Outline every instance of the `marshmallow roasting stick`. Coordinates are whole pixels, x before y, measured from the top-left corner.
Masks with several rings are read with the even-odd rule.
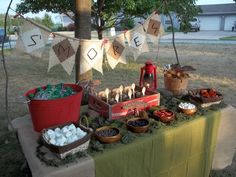
[[[133,94],[133,97],[135,97],[135,86],[134,82],[131,86]]]
[[[107,87],[105,90],[106,100],[107,98],[107,102],[108,104],[109,93],[109,89]]]
[[[146,88],[147,87],[143,87],[142,90],[142,95],[145,96]]]
[[[116,94],[115,99],[118,104],[119,101],[119,94]]]
[[[130,99],[132,99],[132,92],[130,88],[128,91],[129,100]]]
[[[122,102],[122,97],[123,89],[124,89],[123,85],[120,85],[119,90],[120,94],[120,98]]]

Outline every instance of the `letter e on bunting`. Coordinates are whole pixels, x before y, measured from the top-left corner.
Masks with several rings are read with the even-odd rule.
[[[54,66],[58,64],[61,64],[65,71],[70,75],[73,69],[73,67],[75,63],[75,56],[79,43],[79,41],[77,40],[69,39],[62,37],[56,36],[53,41],[52,46],[49,53],[49,63],[48,72]]]
[[[33,56],[39,57],[39,59],[42,55],[43,50],[44,52],[44,48],[48,39],[50,33],[42,28],[46,28],[45,29],[47,28],[45,27],[40,28],[29,22],[25,20],[23,24],[20,28],[19,35],[19,37],[16,43],[16,50],[19,51],[27,53]]]
[[[123,34],[115,38],[112,42],[108,41],[108,42],[104,44],[106,53],[106,56],[109,64],[112,69],[114,69],[118,63],[122,63],[125,64],[127,63],[125,58],[126,56],[125,39]]]
[[[135,31],[133,34],[130,44],[130,46],[139,50],[140,52],[142,49],[142,47],[146,38],[144,34],[143,36],[141,33]]]
[[[140,25],[138,26],[132,30],[131,31],[127,31],[125,34],[126,37],[130,47],[130,51],[133,53],[135,61],[137,59],[140,54],[144,52],[148,52],[149,50],[146,39],[146,34],[142,25]]]

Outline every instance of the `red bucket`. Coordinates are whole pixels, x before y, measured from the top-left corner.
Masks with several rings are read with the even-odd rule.
[[[83,88],[82,87],[75,84],[63,84],[72,88],[74,88],[72,89],[78,93],[62,98],[51,100],[29,100],[28,105],[32,120],[33,124],[34,130],[40,133],[42,129],[61,124],[69,123],[73,122],[77,122],[79,121],[80,109]],[[36,92],[36,88],[35,88],[25,93],[25,97],[26,95],[27,99],[29,94],[33,94]],[[46,86],[41,87],[45,89]]]

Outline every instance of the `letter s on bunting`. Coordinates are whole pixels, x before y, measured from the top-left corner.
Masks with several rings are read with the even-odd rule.
[[[22,41],[27,53],[31,53],[31,52],[41,48],[45,46],[45,42],[42,36],[42,34],[39,28],[34,28],[36,29],[33,29],[29,31],[22,33],[21,37]]]

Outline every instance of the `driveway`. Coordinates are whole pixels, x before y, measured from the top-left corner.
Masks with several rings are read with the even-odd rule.
[[[228,31],[201,31],[197,32],[187,32],[189,33],[177,32],[175,34],[175,39],[180,40],[198,40],[218,40],[223,37],[232,36],[236,36],[236,32]],[[172,39],[172,33],[165,35],[160,38],[164,40]]]
[[[203,44],[236,44],[236,42],[235,40],[229,41],[231,40],[219,40],[220,38],[230,36],[236,36],[236,32],[228,31],[201,31],[197,32],[187,32],[189,33],[177,32],[175,34],[175,42],[178,43],[184,43]],[[161,37],[160,43],[171,43],[172,41],[172,34],[170,33]]]

